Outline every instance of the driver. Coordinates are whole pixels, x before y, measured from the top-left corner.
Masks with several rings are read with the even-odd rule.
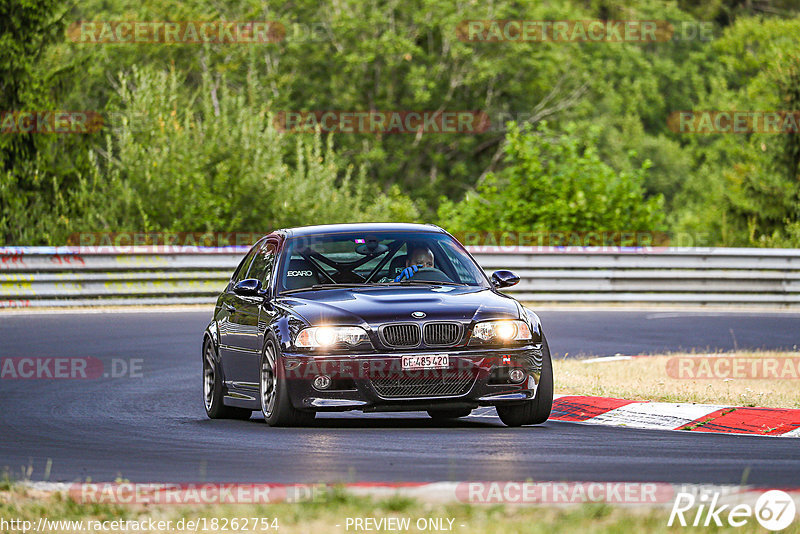
[[[434,256],[431,250],[426,246],[414,248],[408,257],[406,263],[406,268],[393,280],[396,282],[412,278],[416,272],[423,268],[434,268]]]

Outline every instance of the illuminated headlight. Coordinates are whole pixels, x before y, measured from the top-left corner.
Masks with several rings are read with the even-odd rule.
[[[354,346],[368,340],[367,332],[359,327],[333,327],[324,326],[320,327],[313,327],[307,328],[301,331],[296,338],[295,345],[302,348],[326,348],[338,345]]]
[[[504,320],[500,321],[486,321],[477,323],[474,327],[472,337],[484,342],[498,342],[523,341],[532,339],[530,328],[524,321],[518,320]]]

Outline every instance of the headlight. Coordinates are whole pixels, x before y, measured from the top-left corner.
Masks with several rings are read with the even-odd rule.
[[[484,342],[495,342],[502,343],[514,341],[524,341],[532,339],[530,328],[524,321],[518,320],[502,320],[498,321],[486,321],[477,323],[473,329],[472,338]]]
[[[336,327],[322,326],[306,328],[299,333],[295,342],[295,346],[303,348],[327,348],[339,345],[354,346],[369,340],[365,330],[359,327]]]

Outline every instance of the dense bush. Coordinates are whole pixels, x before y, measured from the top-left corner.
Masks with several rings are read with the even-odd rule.
[[[325,140],[318,134],[288,134],[277,131],[270,113],[242,95],[233,93],[224,86],[217,92],[206,75],[199,89],[189,89],[175,71],[159,71],[146,67],[118,77],[119,106],[113,130],[105,134],[102,144],[90,153],[90,164],[72,189],[59,190],[53,181],[58,205],[42,206],[40,211],[31,213],[18,195],[9,195],[10,203],[7,212],[16,223],[24,223],[21,236],[28,242],[64,242],[70,233],[109,231],[220,231],[265,232],[278,227],[323,223],[363,221],[408,221],[420,218],[415,204],[395,186],[385,194],[367,182],[363,168],[356,169],[335,153],[331,136]]]
[[[601,160],[591,131],[581,139],[573,127],[568,126],[565,134],[554,133],[543,121],[535,131],[528,128],[521,130],[512,123],[506,146],[506,167],[497,173],[490,173],[478,186],[476,191],[457,203],[444,199],[439,210],[441,224],[463,231],[515,231],[538,232],[563,231],[588,232],[627,232],[662,230],[663,199],[660,195],[645,199],[643,186],[649,162],[645,161],[638,170],[618,172]]]

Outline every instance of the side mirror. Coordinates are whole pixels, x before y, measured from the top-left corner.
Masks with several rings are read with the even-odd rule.
[[[506,270],[498,270],[493,273],[491,277],[492,282],[495,287],[500,288],[508,287],[512,286],[516,284],[520,281],[520,277],[514,273],[510,271]]]
[[[236,295],[243,296],[262,296],[266,294],[262,289],[260,280],[255,279],[245,279],[240,281],[234,286],[233,291]]]

